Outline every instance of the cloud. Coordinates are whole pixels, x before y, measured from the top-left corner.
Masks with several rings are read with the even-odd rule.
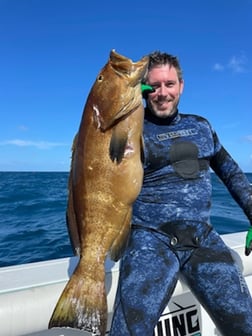
[[[24,132],[28,131],[28,127],[24,125],[19,125],[18,128],[20,131]]]
[[[227,66],[234,72],[237,73],[245,72],[246,70],[245,65],[246,67],[247,59],[246,57],[243,53],[242,55],[238,57],[236,56],[231,57],[231,58]]]
[[[216,71],[223,71],[225,67],[221,64],[219,63],[215,63],[213,67],[213,70]]]
[[[244,53],[242,53],[238,56],[233,56],[224,64],[217,62],[213,65],[213,70],[215,71],[222,72],[220,71],[230,70],[234,73],[243,73],[247,71],[246,67],[247,65],[247,58]]]
[[[250,142],[252,142],[252,135],[249,135],[245,137],[246,140]]]
[[[0,146],[12,145],[20,147],[35,147],[39,149],[49,149],[54,147],[65,146],[67,145],[63,143],[54,142],[42,141],[33,141],[17,139],[12,139],[14,140],[8,140],[2,141],[0,142]]]

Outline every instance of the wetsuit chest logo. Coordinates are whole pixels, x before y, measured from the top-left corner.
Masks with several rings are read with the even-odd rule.
[[[160,141],[164,141],[168,139],[172,139],[180,137],[192,136],[198,134],[197,130],[196,128],[193,128],[189,129],[185,129],[174,131],[172,131],[160,134],[157,135],[157,139]]]

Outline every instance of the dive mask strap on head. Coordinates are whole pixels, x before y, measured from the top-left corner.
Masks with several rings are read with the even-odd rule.
[[[155,92],[155,90],[152,86],[145,84],[141,84],[141,89],[143,98],[146,99],[148,98],[148,94],[151,93]]]

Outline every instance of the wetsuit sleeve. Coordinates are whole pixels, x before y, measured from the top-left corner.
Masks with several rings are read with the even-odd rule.
[[[232,157],[220,143],[217,135],[213,130],[214,150],[214,154],[210,161],[210,165],[213,170],[226,186],[234,199],[243,210],[245,214],[248,218],[252,226],[252,187],[249,182],[246,176]]]

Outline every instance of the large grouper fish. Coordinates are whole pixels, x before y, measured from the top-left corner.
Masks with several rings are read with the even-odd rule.
[[[78,265],[69,280],[58,301],[49,323],[49,328],[56,327],[71,327],[89,331],[96,335],[105,335],[107,323],[107,303],[105,285],[105,260],[109,252],[112,260],[118,261],[127,241],[131,223],[132,205],[139,193],[142,185],[143,171],[141,154],[143,150],[142,133],[144,110],[141,89],[141,81],[147,69],[148,57],[144,57],[136,63],[112,50],[108,61],[98,75],[93,85],[86,102],[79,130],[73,143],[71,167],[69,178],[69,190],[67,215],[69,232],[72,244],[80,257]]]

